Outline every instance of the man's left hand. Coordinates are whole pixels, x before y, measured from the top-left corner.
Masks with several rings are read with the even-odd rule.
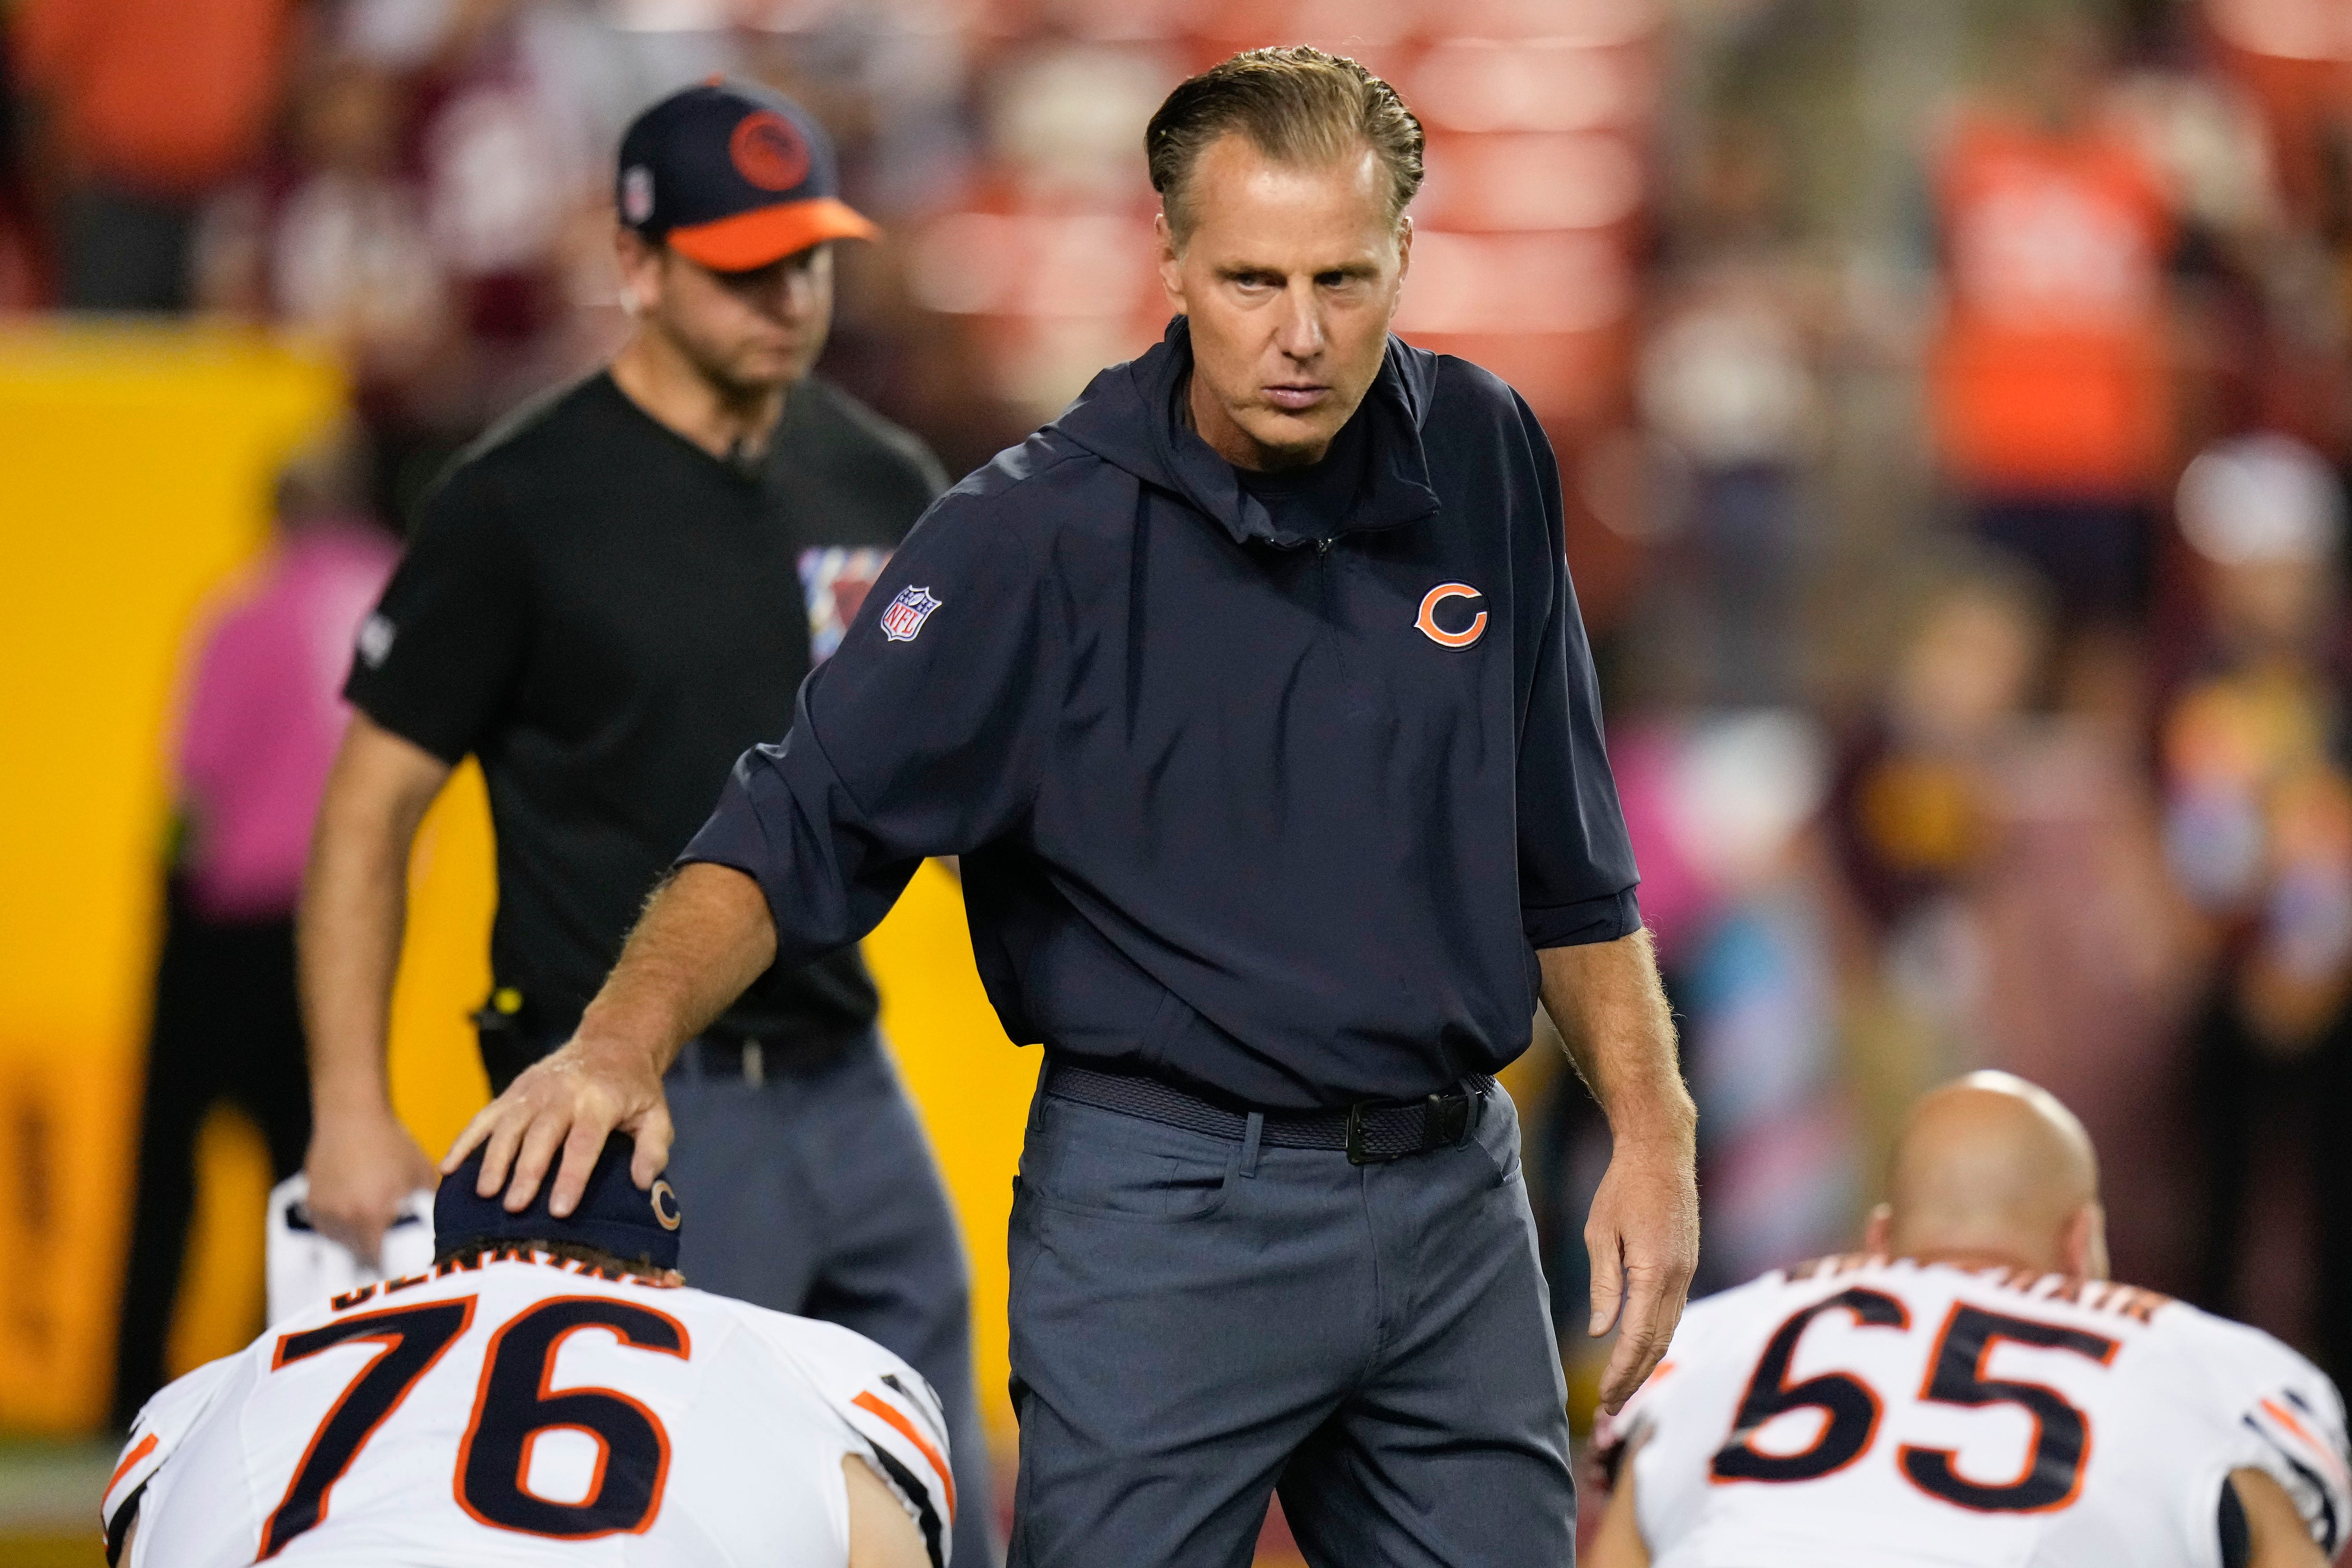
[[[1612,1415],[1620,1410],[1663,1358],[1685,1304],[1696,1260],[1699,1229],[1694,1157],[1688,1140],[1677,1138],[1656,1142],[1619,1143],[1592,1201],[1584,1237],[1591,1263],[1592,1314],[1588,1332],[1597,1339],[1616,1326],[1621,1331],[1600,1385],[1600,1404]]]
[[[1681,1315],[1696,1261],[1699,1228],[1695,1174],[1696,1110],[1679,1076],[1674,1026],[1648,931],[1638,930],[1614,941],[1539,950],[1543,1002],[1574,1065],[1609,1120],[1615,1143],[1611,1163],[1595,1194],[1584,1235],[1591,1271],[1592,1337],[1622,1330],[1599,1388],[1601,1403],[1611,1414],[1618,1412],[1661,1360]]]

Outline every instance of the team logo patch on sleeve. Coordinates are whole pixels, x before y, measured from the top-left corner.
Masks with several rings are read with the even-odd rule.
[[[894,641],[911,641],[916,637],[931,614],[940,606],[941,601],[930,595],[927,587],[911,585],[902,589],[882,613],[880,624],[887,639]]]

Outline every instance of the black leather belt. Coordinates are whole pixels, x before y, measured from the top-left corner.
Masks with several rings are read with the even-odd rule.
[[[1364,1100],[1342,1109],[1317,1111],[1265,1111],[1260,1141],[1265,1146],[1310,1150],[1345,1151],[1353,1164],[1381,1163],[1465,1142],[1475,1123],[1475,1110],[1495,1084],[1493,1078],[1480,1075],[1465,1080],[1466,1088],[1403,1102]],[[1051,1096],[1221,1138],[1244,1138],[1249,1116],[1150,1078],[1105,1072],[1061,1062],[1047,1064],[1044,1092]]]

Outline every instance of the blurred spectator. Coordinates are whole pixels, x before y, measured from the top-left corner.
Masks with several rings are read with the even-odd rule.
[[[2162,175],[2108,105],[2105,38],[2084,15],[2068,6],[2021,28],[2007,41],[2004,92],[1968,106],[1941,148],[1935,179],[1948,299],[1931,374],[1940,456],[1981,537],[2034,563],[2055,591],[2066,625],[2136,619],[2146,597],[2150,499],[2170,458],[2168,266],[2176,242],[2176,214]]]
[[[1987,566],[1936,595],[1894,675],[1879,714],[1851,750],[1835,795],[1835,831],[1867,942],[1857,984],[1887,1004],[1873,1049],[1907,1064],[1910,1087],[1974,1067],[1998,1067],[2032,1076],[2079,1107],[2111,1171],[2109,1229],[2117,1268],[2166,1287],[2178,1286],[2186,1268],[2181,1161],[2183,1067],[2176,1043],[2198,973],[2198,948],[2166,880],[2151,802],[2131,735],[2102,710],[2036,711],[2050,628],[2045,597],[2019,573]]]
[[[2011,571],[1990,569],[1945,588],[1927,606],[1887,678],[1877,709],[1848,745],[1832,795],[1833,830],[1848,885],[1885,965],[1885,983],[1937,1042],[1920,1074],[1932,1082],[1976,1063],[1966,1060],[1981,961],[1959,899],[1990,857],[1999,810],[1995,760],[2018,732],[2036,689],[2047,637],[2047,609],[2038,584]]]
[[[732,68],[746,52],[726,6],[677,3],[649,23],[629,6],[541,0],[336,0],[317,6],[290,77],[284,128],[268,160],[206,205],[195,241],[196,300],[205,307],[315,334],[342,353],[380,465],[373,498],[383,514],[404,517],[435,474],[491,420],[545,387],[577,376],[611,353],[625,331],[611,248],[611,199],[601,177],[623,126],[643,104],[678,86]]]
[[[1738,127],[1711,150],[1690,213],[1678,226],[1683,260],[1661,286],[1665,301],[1643,356],[1639,390],[1643,416],[1687,472],[1680,504],[1664,564],[1685,584],[1691,603],[1680,635],[1705,647],[1701,688],[1709,701],[1743,706],[1785,702],[1798,695],[1801,638],[1793,617],[1806,546],[1803,486],[1819,398],[1811,360],[1809,288],[1779,219],[1780,179],[1769,144],[1751,127]]]
[[[370,402],[392,395],[425,371],[449,331],[446,283],[418,194],[400,165],[405,94],[393,74],[352,59],[328,60],[295,89],[287,166],[272,180],[253,182],[212,205],[197,248],[196,290],[199,302],[212,309],[278,321],[322,341],[340,354]]]
[[[2286,1334],[2308,1329],[2323,1360],[2339,1375],[2352,1371],[2352,1186],[2331,1142],[2352,1085],[2352,776],[2348,764],[2340,568],[2344,510],[2338,479],[2314,452],[2283,435],[2261,434],[2221,442],[2200,456],[2183,476],[2177,505],[2182,531],[2195,552],[2209,605],[2210,630],[2200,668],[2167,708],[2161,728],[2168,849],[2179,881],[2210,922],[2223,956],[2199,1028],[2202,1113],[2210,1177],[2203,1288],[2206,1300],[2243,1309]],[[2316,1253],[2315,1294],[2294,1289],[2294,1260]]]
[[[1002,52],[984,85],[984,155],[944,213],[921,226],[909,257],[908,284],[916,304],[943,319],[928,337],[936,353],[951,359],[969,417],[1002,441],[1052,417],[1102,364],[1133,356],[1155,342],[1171,312],[1154,268],[1153,216],[1159,209],[1142,169],[1142,132],[1153,104],[1184,72],[1176,58],[1147,46],[1045,39]]]
[[[2269,141],[2253,105],[2224,79],[2180,71],[2141,70],[2122,80],[2114,98],[2120,119],[2163,173],[2182,228],[2174,263],[2177,391],[2174,451],[2184,458],[2210,435],[2269,421],[2315,437],[2343,423],[2329,384],[2340,389],[2344,329],[2334,269],[2315,233],[2287,221]]]
[[[353,637],[390,574],[396,552],[390,539],[354,512],[360,466],[348,441],[339,440],[298,458],[279,481],[278,536],[270,552],[193,642],[176,758],[182,829],[171,870],[166,929],[158,967],[141,1127],[132,1242],[123,1289],[114,1402],[115,1425],[124,1427],[164,1379],[163,1352],[182,1267],[194,1193],[195,1138],[207,1112],[224,1100],[251,1113],[267,1140],[277,1180],[300,1170],[310,1128],[302,1031],[296,1006],[292,921],[318,801],[348,712],[338,693]]]
[[[1679,727],[1657,848],[1689,866],[1711,896],[1708,916],[1674,945],[1673,998],[1684,1019],[1685,1060],[1702,1120],[1700,1155],[1706,1237],[1701,1289],[1723,1288],[1760,1271],[1841,1249],[1851,1238],[1860,1199],[1853,1107],[1847,1090],[1825,869],[1812,832],[1828,783],[1825,747],[1813,721],[1791,711],[1764,710],[1720,715]]]
[[[1630,707],[1612,728],[1611,762],[1643,878],[1644,922],[1654,931],[1670,1000],[1680,1022],[1685,1071],[1700,1109],[1700,1184],[1704,1239],[1696,1294],[1725,1287],[1753,1272],[1845,1248],[1859,1219],[1864,1152],[1847,1047],[1834,939],[1835,877],[1819,830],[1829,771],[1824,739],[1813,720],[1790,709],[1642,715]],[[1582,1338],[1590,1275],[1577,1228],[1601,1175],[1609,1148],[1605,1123],[1572,1073],[1548,1078],[1525,1134],[1530,1195],[1564,1355],[1596,1368],[1607,1350]],[[1562,1048],[1540,1023],[1532,1051],[1543,1057]]]
[[[16,64],[42,114],[47,171],[61,184],[58,231],[61,302],[69,309],[172,311],[188,301],[190,241],[199,203],[258,155],[275,110],[290,8],[287,0],[23,0],[14,17]]]

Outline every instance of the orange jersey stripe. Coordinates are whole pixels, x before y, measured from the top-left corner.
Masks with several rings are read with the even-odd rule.
[[[155,1433],[150,1433],[125,1454],[112,1473],[101,1495],[110,1495],[125,1475],[157,1447],[160,1438]]]
[[[902,1413],[871,1392],[857,1394],[853,1404],[877,1415],[896,1429],[919,1450],[940,1477],[943,1486],[948,1513],[951,1519],[956,1506],[955,1490],[951,1474],[942,1456],[916,1428]]]
[[[2260,1403],[2260,1407],[2273,1418],[2294,1434],[2318,1456],[2325,1458],[2340,1478],[2344,1475],[2342,1464],[2330,1446],[2309,1431],[2295,1415],[2274,1400],[2265,1397]]]

